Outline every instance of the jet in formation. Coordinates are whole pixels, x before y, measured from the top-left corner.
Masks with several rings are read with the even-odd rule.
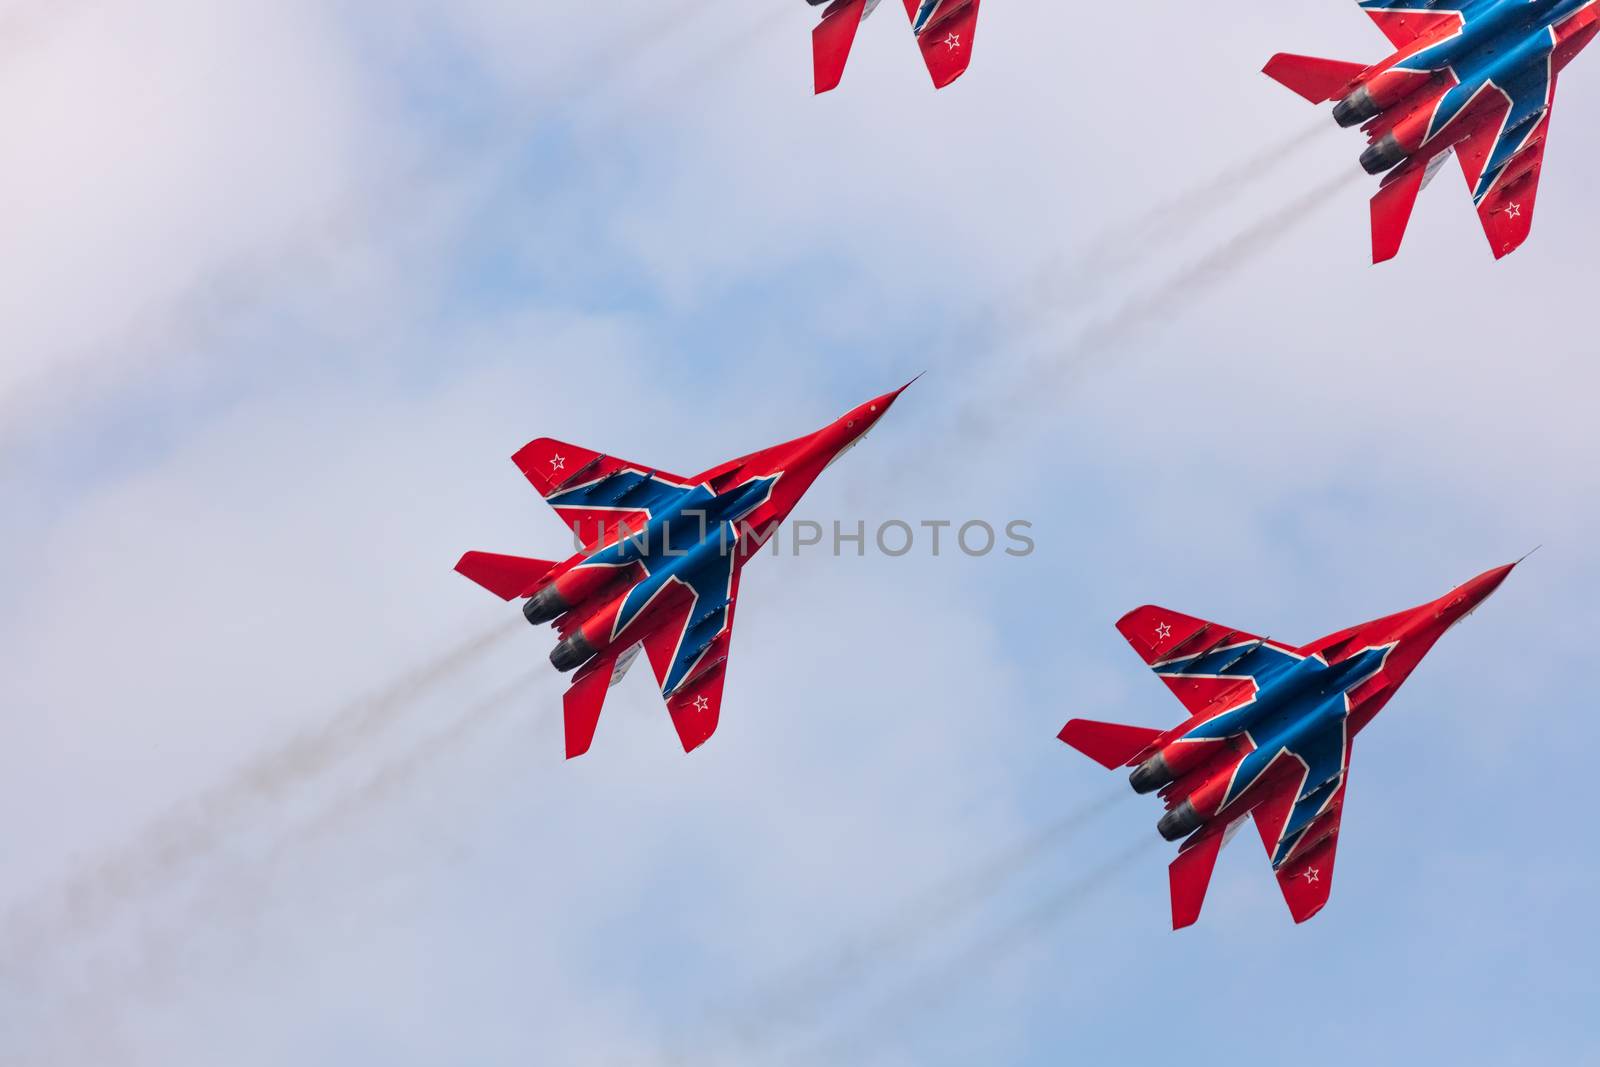
[[[1497,589],[1516,564],[1487,571],[1431,603],[1334,633],[1298,648],[1151,605],[1135,609],[1116,624],[1120,632],[1184,705],[1190,717],[1169,731],[1076,719],[1065,725],[1059,738],[1107,768],[1132,767],[1131,784],[1140,795],[1157,791],[1167,807],[1156,828],[1166,840],[1183,842],[1169,870],[1173,927],[1182,928],[1197,922],[1220,847],[1247,816],[1252,816],[1294,921],[1303,922],[1321,910],[1329,897],[1353,739],[1382,709],[1438,639]]]
[[[1495,258],[1502,258],[1523,244],[1530,231],[1558,75],[1600,30],[1600,4],[1595,0],[1362,0],[1361,5],[1398,50],[1374,66],[1282,53],[1269,60],[1264,72],[1313,103],[1336,102],[1332,115],[1341,127],[1360,125],[1370,141],[1360,160],[1367,173],[1385,175],[1371,205],[1373,262],[1391,260],[1398,252],[1418,194],[1454,150]]]
[[[963,74],[969,66],[980,0],[904,0],[914,34],[936,89],[945,87]],[[828,5],[813,33],[815,92],[819,94],[835,89],[840,82],[859,26],[878,6],[879,0],[806,0],[812,6]]]
[[[554,624],[560,638],[549,658],[560,672],[577,671],[564,699],[566,755],[570,759],[590,749],[607,689],[618,682],[643,648],[686,753],[709,740],[717,727],[741,571],[751,556],[767,542],[821,472],[871,430],[906,386],[861,405],[815,433],[729,461],[689,478],[547,438],[532,441],[513,457],[515,464],[573,532],[583,549],[562,563],[480,552],[465,553],[455,570],[507,601],[524,598],[523,613],[531,625]]]

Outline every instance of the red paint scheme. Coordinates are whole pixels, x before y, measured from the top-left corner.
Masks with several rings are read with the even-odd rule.
[[[1458,83],[1449,72],[1403,69],[1408,60],[1463,32],[1463,15],[1452,11],[1367,11],[1398,51],[1371,67],[1286,53],[1272,57],[1262,71],[1313,103],[1339,101],[1362,88],[1381,113],[1362,124],[1370,145],[1392,132],[1408,158],[1386,175],[1371,205],[1373,263],[1382,263],[1397,255],[1417,197],[1441,157],[1456,149],[1469,190],[1475,196],[1491,152],[1503,132],[1510,105],[1503,91],[1482,92],[1448,122],[1428,135],[1440,98]],[[1519,248],[1530,232],[1557,76],[1600,31],[1600,5],[1590,4],[1551,26],[1557,43],[1551,56],[1547,111],[1516,147],[1516,153],[1475,206],[1496,260]]]
[[[964,74],[970,64],[981,0],[971,0],[964,4],[947,5],[947,10],[937,16],[917,39],[918,44],[935,89],[942,89]],[[905,0],[908,17],[914,21],[919,0]]]
[[[864,403],[815,433],[722,463],[690,479],[548,438],[533,441],[513,456],[514,462],[545,499],[618,471],[640,472],[686,489],[703,485],[718,493],[750,480],[777,476],[768,498],[745,517],[729,550],[734,559],[725,623],[688,674],[667,692],[667,681],[680,636],[685,633],[693,598],[681,584],[670,584],[620,631],[616,625],[623,599],[645,573],[639,563],[621,567],[583,566],[597,553],[644,529],[650,517],[645,512],[556,507],[557,513],[581,539],[585,549],[558,564],[478,552],[464,554],[456,570],[505,599],[531,598],[552,587],[567,607],[552,623],[562,638],[581,632],[595,654],[579,668],[564,699],[568,758],[585,753],[590,747],[606,691],[620,659],[636,646],[643,646],[686,752],[705,742],[716,731],[740,571],[795,506],[823,469],[861,439],[890,408],[904,387]]]
[[[1210,873],[1227,828],[1252,815],[1271,859],[1278,848],[1304,779],[1303,763],[1281,753],[1241,794],[1223,803],[1241,761],[1254,747],[1246,732],[1223,739],[1178,740],[1192,729],[1256,697],[1253,686],[1219,688],[1209,694],[1179,686],[1174,689],[1191,713],[1189,719],[1134,751],[1132,742],[1141,728],[1127,726],[1124,767],[1136,767],[1159,751],[1175,778],[1159,792],[1169,812],[1189,801],[1202,821],[1184,842],[1170,872],[1175,929],[1197,920]],[[1516,563],[1485,572],[1434,601],[1331,634],[1297,649],[1271,641],[1263,643],[1301,658],[1317,658],[1330,667],[1373,649],[1390,648],[1377,673],[1346,692],[1344,773],[1336,789],[1278,865],[1277,879],[1296,923],[1311,917],[1326,904],[1347,783],[1350,747],[1356,735],[1378,714],[1441,636],[1497,590]],[[1146,664],[1159,670],[1162,664],[1262,640],[1242,632],[1148,605],[1129,613],[1117,625]],[[1112,736],[1117,725],[1074,720],[1061,730],[1060,738],[1105,765],[1111,749],[1093,742]],[[1314,791],[1319,781],[1304,785]]]
[[[981,0],[963,0],[946,4],[915,39],[935,88],[942,89],[961,77],[969,68]],[[813,30],[814,92],[819,95],[835,89],[840,83],[860,25],[873,10],[867,0],[835,0],[825,8],[821,21]],[[914,27],[919,0],[903,0],[908,16]]]

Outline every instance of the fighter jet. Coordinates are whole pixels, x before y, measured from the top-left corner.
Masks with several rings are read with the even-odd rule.
[[[1384,262],[1398,253],[1417,195],[1454,150],[1496,260],[1519,248],[1530,231],[1558,74],[1600,30],[1600,4],[1595,0],[1362,0],[1361,5],[1399,51],[1373,66],[1281,53],[1269,60],[1263,72],[1314,103],[1337,101],[1332,114],[1341,128],[1362,124],[1370,144],[1359,159],[1367,173],[1386,174],[1371,204],[1373,261]]]
[[[936,89],[945,87],[963,74],[969,65],[980,0],[904,0],[914,34]],[[878,6],[879,0],[806,0],[813,7],[828,4],[821,22],[813,31],[815,93],[820,94],[838,87],[859,26]]]
[[[1169,870],[1173,927],[1177,929],[1196,923],[1220,848],[1248,815],[1253,817],[1275,875],[1296,924],[1321,911],[1329,898],[1353,739],[1382,709],[1437,640],[1499,587],[1516,563],[1486,572],[1430,603],[1332,634],[1299,648],[1154,606],[1139,607],[1120,620],[1116,627],[1183,704],[1190,717],[1169,731],[1075,719],[1060,731],[1060,739],[1108,768],[1134,767],[1130,781],[1137,794],[1158,791],[1167,808],[1156,827],[1165,840],[1183,842]]]
[[[560,672],[577,672],[564,698],[567,759],[590,749],[607,688],[618,683],[643,647],[686,753],[706,742],[717,728],[741,569],[769,539],[822,471],[862,439],[904,390],[905,386],[861,405],[815,433],[720,464],[693,477],[684,477],[548,438],[534,440],[514,455],[515,464],[570,528],[583,549],[562,563],[479,552],[466,552],[454,569],[505,600],[524,599],[523,613],[531,625],[554,623],[560,638],[549,659]]]

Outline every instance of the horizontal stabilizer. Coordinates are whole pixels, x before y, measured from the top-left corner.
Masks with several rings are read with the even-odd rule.
[[[1194,924],[1199,918],[1218,855],[1226,837],[1223,832],[1212,830],[1185,847],[1169,867],[1173,929],[1181,929]]]
[[[1426,173],[1426,167],[1413,161],[1405,164],[1386,178],[1383,185],[1371,200],[1372,255],[1374,263],[1382,263],[1395,257],[1398,253]]]
[[[1114,769],[1131,764],[1133,760],[1161,736],[1162,731],[1134,726],[1079,719],[1068,721],[1058,735],[1061,740],[1107,768]]]
[[[557,565],[550,561],[473,551],[464,554],[454,570],[507,601],[532,595],[541,580]]]
[[[1280,52],[1271,58],[1263,69],[1264,73],[1313,103],[1322,103],[1342,97],[1346,88],[1368,68],[1360,64]]]
[[[825,12],[822,20],[813,30],[814,76],[814,92],[820,94],[833,90],[839,85],[859,27],[866,14],[866,0],[836,0]]]
[[[566,746],[566,758],[571,759],[586,753],[591,747],[606,694],[613,677],[615,656],[604,656],[580,672],[577,679],[564,696],[563,704]]]

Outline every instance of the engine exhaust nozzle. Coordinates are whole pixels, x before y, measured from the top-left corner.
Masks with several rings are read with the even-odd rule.
[[[1200,827],[1203,820],[1190,801],[1185,800],[1181,805],[1165,814],[1157,824],[1157,830],[1166,841],[1178,841]]]
[[[523,612],[529,624],[537,626],[551,621],[563,614],[572,607],[560,595],[552,582],[540,590],[523,605]]]
[[[1137,794],[1148,794],[1172,782],[1174,777],[1163,755],[1158,752],[1138,766],[1130,775],[1130,783]]]
[[[1338,126],[1345,128],[1357,125],[1379,114],[1381,109],[1364,85],[1354,90],[1334,106],[1333,116]]]
[[[1400,144],[1394,134],[1390,131],[1367,148],[1360,157],[1360,163],[1366,172],[1373,175],[1380,174],[1391,169],[1408,158],[1408,153]]]
[[[587,640],[580,629],[575,631],[557,645],[550,655],[550,660],[559,672],[565,673],[580,667],[595,655],[596,650]]]

